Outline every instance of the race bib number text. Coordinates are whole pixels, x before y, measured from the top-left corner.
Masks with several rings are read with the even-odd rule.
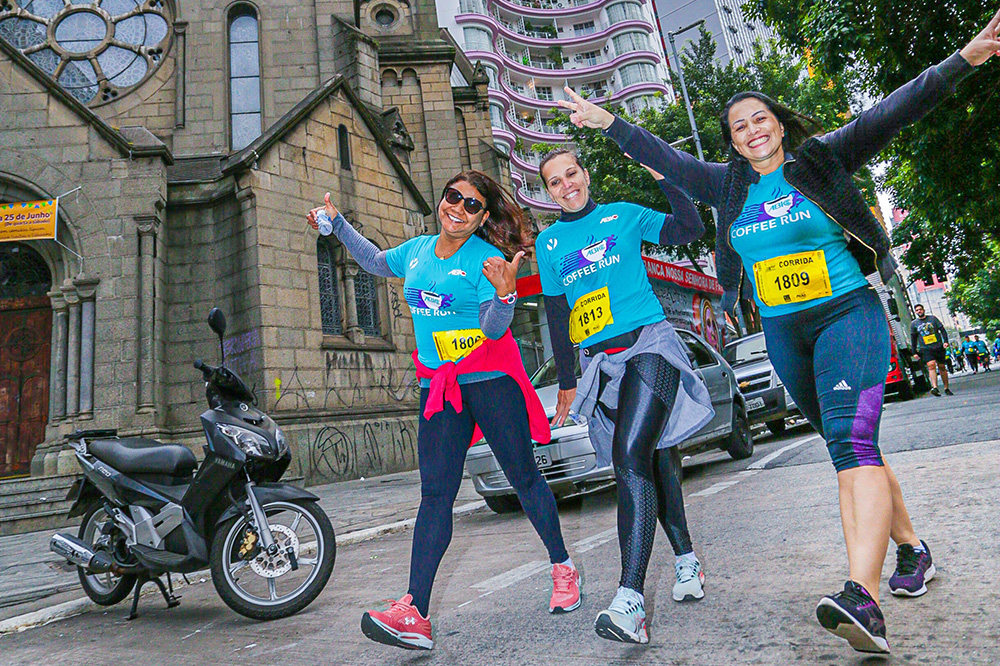
[[[440,331],[432,333],[439,358],[443,361],[457,362],[477,348],[485,340],[485,336],[480,329],[464,329],[460,330]]]
[[[825,259],[825,252],[819,251],[796,253],[758,262],[754,266],[755,282],[760,302],[772,307],[803,302],[832,295],[829,273]]]
[[[613,318],[611,312],[608,288],[604,288],[591,292],[578,299],[570,314],[570,337],[573,344],[578,344],[587,338],[599,332],[608,325],[613,323]]]

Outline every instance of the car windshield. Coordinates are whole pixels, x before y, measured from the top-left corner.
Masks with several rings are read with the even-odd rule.
[[[558,380],[554,357],[550,357],[535,373],[531,378],[531,383],[533,387],[538,388],[556,384]],[[581,374],[579,362],[579,355],[574,353],[575,365],[574,372],[578,379]]]
[[[760,335],[755,337],[737,341],[726,346],[723,354],[728,363],[734,367],[753,362],[767,359],[767,353],[764,336]]]

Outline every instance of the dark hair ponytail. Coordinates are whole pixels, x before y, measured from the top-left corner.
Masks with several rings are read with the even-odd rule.
[[[470,170],[461,172],[450,179],[444,187],[444,192],[455,183],[460,181],[469,182],[485,199],[486,209],[489,213],[489,217],[475,233],[479,236],[499,249],[509,261],[519,251],[528,251],[531,244],[523,212],[510,194],[488,175],[479,171]]]
[[[732,136],[729,121],[729,114],[732,106],[741,101],[750,98],[756,99],[763,103],[785,128],[785,135],[782,143],[786,151],[794,151],[807,139],[823,132],[822,126],[814,119],[775,101],[762,93],[754,91],[746,91],[738,93],[730,98],[720,116],[720,121],[723,138],[730,148],[731,155],[738,155],[732,144]]]

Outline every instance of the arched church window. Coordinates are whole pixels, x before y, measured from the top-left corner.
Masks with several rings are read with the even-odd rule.
[[[259,22],[255,8],[247,4],[237,4],[230,10],[228,20],[230,96],[231,146],[234,151],[242,150],[261,134],[262,128],[259,43]]]
[[[343,335],[343,330],[340,303],[338,273],[334,249],[326,237],[320,237],[317,241],[317,256],[321,318],[323,335]]]
[[[382,335],[378,304],[379,303],[376,280],[375,276],[361,269],[354,278],[355,294],[355,300],[357,308],[358,325],[367,336],[378,337]]]
[[[44,295],[51,289],[52,283],[51,273],[43,258],[32,247],[19,243],[1,243],[0,248],[0,300]]]
[[[160,66],[169,47],[173,17],[171,6],[163,0],[5,0],[0,0],[0,38],[19,50],[79,101],[92,107],[113,101],[145,81]]]

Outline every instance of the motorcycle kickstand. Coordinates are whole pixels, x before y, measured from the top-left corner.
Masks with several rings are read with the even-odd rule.
[[[142,587],[148,582],[154,582],[167,602],[167,608],[173,608],[180,604],[179,597],[173,595],[172,582],[167,574],[170,587],[169,592],[159,577],[152,577],[148,573],[144,572],[139,575],[135,588],[130,612],[126,619],[130,621],[138,617],[137,610]]]

